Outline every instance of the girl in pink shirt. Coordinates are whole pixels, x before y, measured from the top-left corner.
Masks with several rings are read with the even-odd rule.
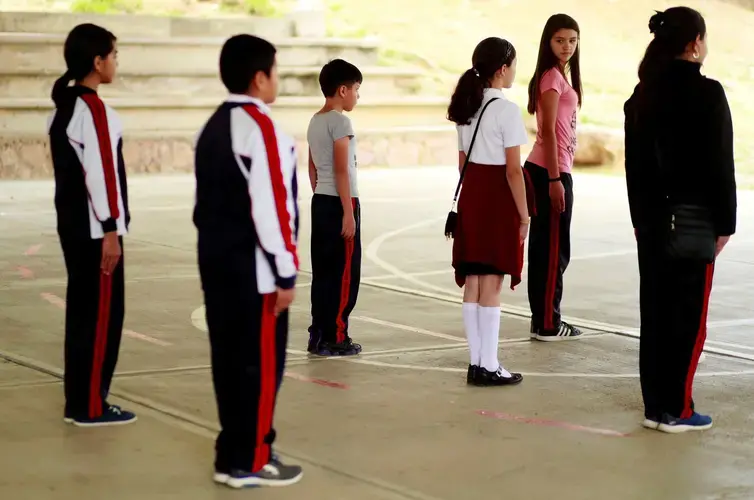
[[[579,338],[581,331],[561,320],[560,307],[563,288],[563,275],[570,259],[570,227],[573,204],[573,196],[571,171],[577,142],[576,137],[577,112],[582,100],[579,58],[579,26],[575,20],[564,14],[550,16],[543,30],[535,72],[529,85],[528,113],[537,115],[537,139],[524,165],[534,185],[537,207],[536,213],[532,216],[528,249],[528,293],[531,312],[531,337],[538,340],[553,341]]]

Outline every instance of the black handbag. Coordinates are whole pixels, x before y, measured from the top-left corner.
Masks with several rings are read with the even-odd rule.
[[[455,192],[452,206],[450,211],[446,220],[445,229],[444,233],[447,239],[454,238],[457,222],[457,212],[455,212],[456,204],[463,179],[469,161],[476,136],[481,122],[482,116],[487,107],[491,103],[499,98],[496,97],[489,100],[482,109],[477,122],[476,126],[466,157]]]
[[[710,263],[714,261],[715,257],[717,237],[715,232],[714,223],[708,208],[702,206],[686,204],[671,204],[669,208],[669,220],[665,221],[667,225],[665,245],[665,251],[668,257],[675,259],[689,259],[702,261]]]
[[[709,263],[715,260],[717,237],[713,218],[709,208],[700,205],[671,202],[670,197],[666,197],[667,202],[666,211],[666,219],[663,225],[664,247],[665,255],[671,259],[704,261]],[[670,172],[663,170],[663,163],[659,148],[655,141],[655,150],[660,171],[666,174],[664,178],[669,178]]]

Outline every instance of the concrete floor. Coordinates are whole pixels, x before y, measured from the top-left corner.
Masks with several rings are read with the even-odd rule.
[[[310,360],[305,356],[309,277],[304,273],[293,313],[288,371],[275,418],[283,457],[305,466],[305,480],[290,488],[237,493],[211,483],[216,414],[208,364],[208,350],[194,250],[195,235],[191,221],[193,179],[189,176],[131,178],[133,225],[126,244],[127,306],[126,329],[112,400],[139,413],[136,425],[106,429],[80,429],[63,425],[61,375],[65,274],[55,232],[51,182],[0,182],[0,372],[0,500],[93,499],[128,500],[237,498],[244,495],[265,499],[403,499],[470,500],[487,498],[585,500],[610,498],[622,500],[751,499],[754,495],[751,382],[754,378],[754,292],[754,223],[742,214],[751,213],[754,198],[747,191],[740,194],[740,229],[719,262],[710,308],[708,353],[695,382],[697,408],[714,416],[716,426],[706,433],[669,436],[640,428],[642,410],[637,374],[637,271],[622,179],[577,174],[572,263],[567,273],[563,312],[590,331],[584,341],[558,344],[533,343],[528,340],[525,281],[516,291],[504,290],[501,359],[507,368],[525,373],[524,384],[513,388],[467,388],[464,373],[468,361],[456,289],[449,266],[450,246],[441,233],[455,183],[453,168],[369,170],[359,173],[363,204],[364,281],[353,319],[353,337],[365,346],[359,360]],[[308,269],[308,186],[303,185],[302,269]]]

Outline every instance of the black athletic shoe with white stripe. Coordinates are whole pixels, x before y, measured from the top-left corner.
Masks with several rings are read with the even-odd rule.
[[[530,328],[531,338],[542,341],[559,341],[574,340],[580,338],[582,335],[582,331],[574,326],[562,321],[560,325],[557,328],[549,330],[542,328],[535,328],[533,323]]]
[[[261,470],[253,473],[235,470],[228,473],[216,471],[213,477],[215,482],[237,489],[255,487],[276,487],[292,485],[300,481],[303,476],[303,469],[299,466],[283,464],[277,457],[273,457]]]

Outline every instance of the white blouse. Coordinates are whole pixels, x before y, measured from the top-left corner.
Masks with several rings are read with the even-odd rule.
[[[525,145],[528,139],[526,130],[519,106],[506,98],[501,90],[492,88],[485,88],[482,104],[469,125],[456,126],[458,138],[458,150],[467,153],[475,130],[480,113],[488,101],[495,97],[500,98],[487,107],[482,118],[469,161],[475,163],[495,165],[506,165],[505,149],[511,147]]]

